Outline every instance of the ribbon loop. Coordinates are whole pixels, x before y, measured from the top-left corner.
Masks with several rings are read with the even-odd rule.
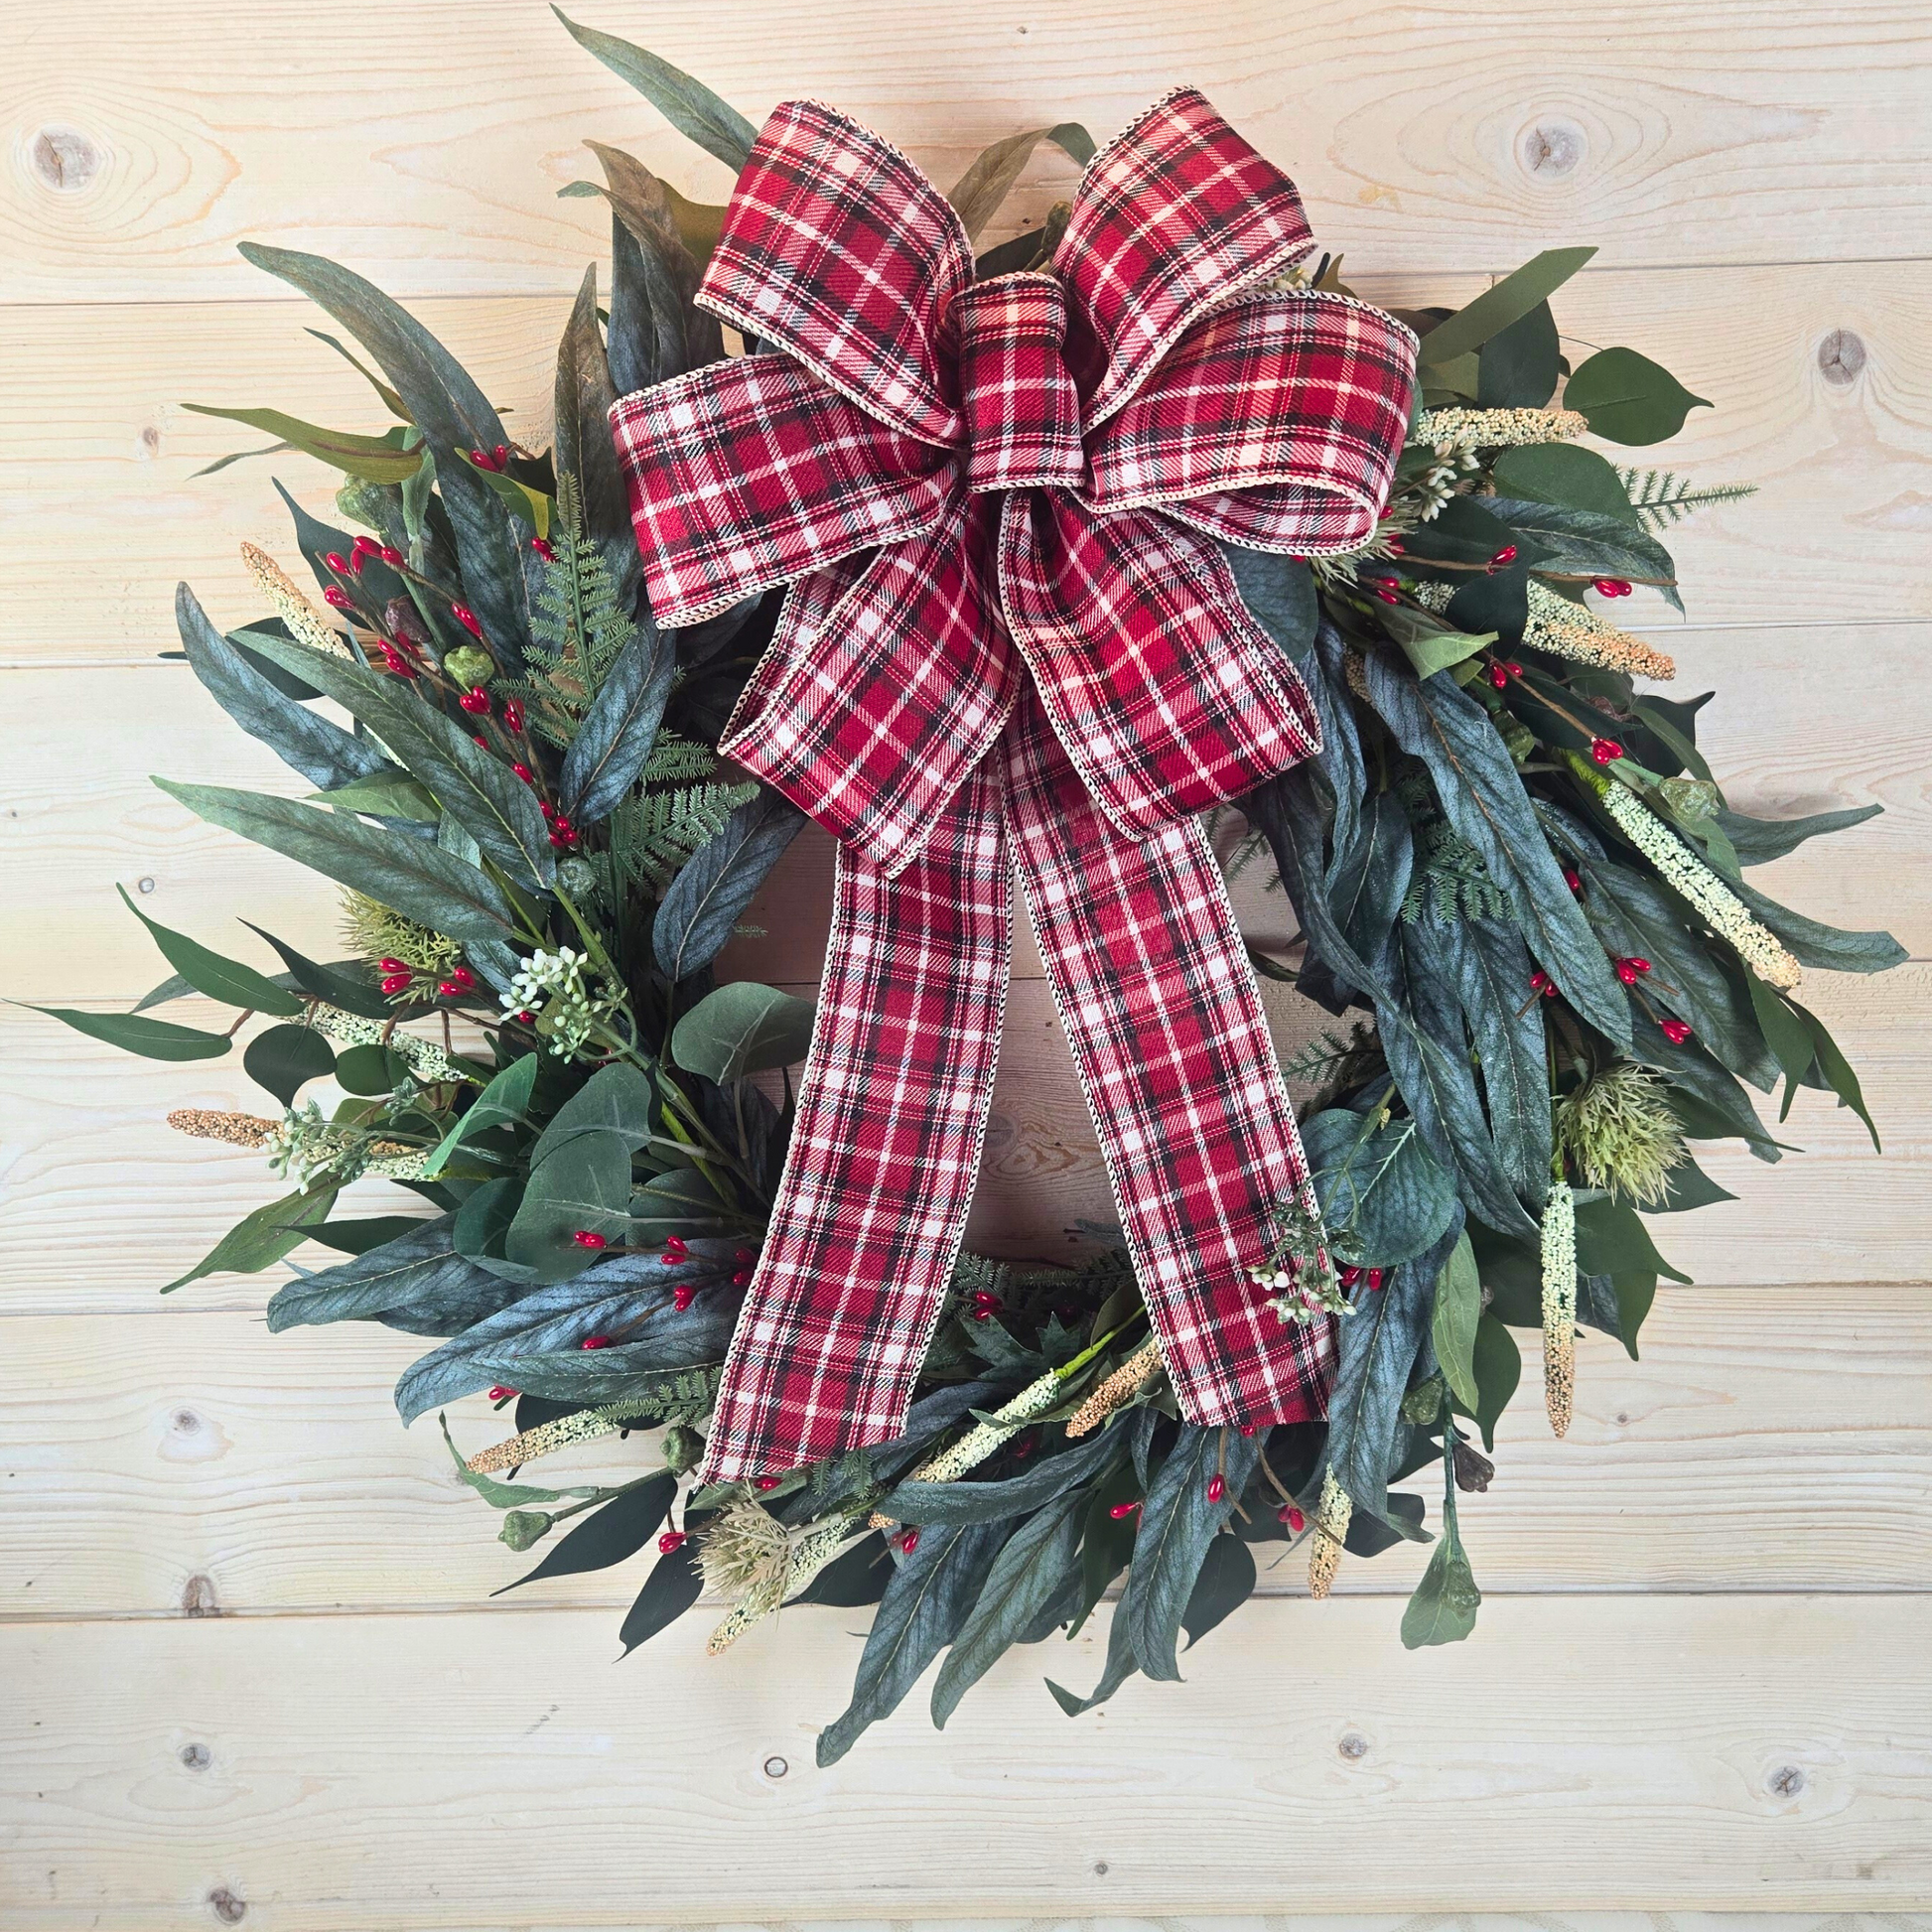
[[[972,286],[955,303],[950,317],[957,342],[958,384],[969,449],[965,486],[976,491],[1049,485],[1076,486],[1085,480],[1086,465],[1081,436],[1079,397],[1062,355],[1069,315],[1063,286],[1053,276],[1020,272]]]

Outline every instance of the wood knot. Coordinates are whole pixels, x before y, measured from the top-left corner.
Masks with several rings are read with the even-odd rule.
[[[1526,173],[1540,180],[1559,180],[1572,174],[1584,159],[1587,145],[1584,131],[1573,122],[1555,117],[1546,117],[1526,128],[1518,138],[1517,149],[1519,162]]]
[[[230,1926],[238,1924],[245,1918],[248,1904],[223,1885],[211,1891],[207,1901],[218,1922]]]
[[[1337,1748],[1340,1755],[1349,1760],[1358,1760],[1367,1754],[1369,1747],[1368,1740],[1358,1732],[1351,1731],[1346,1733],[1339,1739]]]
[[[1845,329],[1836,329],[1829,333],[1820,344],[1817,355],[1818,365],[1826,380],[1836,386],[1849,386],[1858,378],[1867,360],[1867,351],[1862,340],[1855,332]]]
[[[98,150],[86,136],[73,129],[50,128],[42,130],[33,143],[31,153],[35,170],[47,185],[59,191],[69,192],[84,189],[99,172],[101,158]]]
[[[222,1615],[214,1584],[209,1576],[198,1574],[189,1579],[183,1589],[181,1604],[182,1613],[190,1617],[211,1617]]]
[[[183,1746],[178,1754],[181,1763],[193,1772],[207,1769],[211,1761],[211,1753],[205,1744],[195,1742]]]
[[[1766,1780],[1767,1789],[1775,1795],[1784,1798],[1795,1797],[1805,1789],[1806,1781],[1803,1771],[1795,1765],[1784,1765],[1773,1771]]]

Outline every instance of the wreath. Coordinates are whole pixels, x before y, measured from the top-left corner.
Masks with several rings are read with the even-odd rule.
[[[1466,1637],[1481,1600],[1459,1531],[1459,1497],[1489,1486],[1494,1424],[1519,1384],[1518,1329],[1540,1329],[1550,1425],[1571,1421],[1580,1325],[1635,1349],[1665,1262],[1642,1216],[1725,1200],[1689,1144],[1729,1138],[1778,1159],[1746,1089],[1825,1087],[1870,1124],[1854,1070],[1795,992],[1805,967],[1875,972],[1904,956],[1887,934],[1836,932],[1768,900],[1744,873],[1879,807],[1767,823],[1731,810],[1696,743],[1699,707],[1638,687],[1675,667],[1615,618],[1638,585],[1681,610],[1665,533],[1691,512],[1749,492],[1613,464],[1578,439],[1653,446],[1706,403],[1637,351],[1608,346],[1570,366],[1549,299],[1591,251],[1547,251],[1458,310],[1407,313],[1419,373],[1386,489],[1357,541],[1301,558],[1216,540],[1244,607],[1310,694],[1321,748],[1206,820],[1225,873],[1273,867],[1301,924],[1300,959],[1248,955],[1337,1020],[1291,1063],[1309,1185],[1284,1191],[1248,1276],[1273,1320],[1330,1343],[1324,1418],[1197,1423],[1179,1402],[1131,1242],[1097,1225],[1079,1267],[1037,1269],[961,1252],[897,1433],[772,1474],[706,1480],[706,1437],[784,1175],[814,1003],[712,970],[802,815],[716,749],[783,616],[783,590],[754,591],[673,629],[652,615],[611,419],[616,402],[728,357],[719,320],[691,300],[727,219],[595,143],[614,221],[608,313],[588,273],[558,348],[554,445],[525,448],[443,345],[366,280],[321,257],[247,245],[246,257],[314,298],[373,360],[345,348],[396,421],[380,435],[325,429],[273,410],[214,409],[344,473],[337,528],[288,503],[324,608],[267,554],[243,547],[271,617],[223,630],[183,586],[177,608],[186,660],[218,705],[315,788],[307,801],[158,779],[192,813],[302,862],[344,890],[346,956],[322,964],[264,931],[279,972],[226,957],[141,913],[174,975],[126,1015],[46,1009],[96,1039],[161,1060],[241,1056],[278,1115],[179,1110],[177,1130],[264,1153],[291,1190],[248,1215],[169,1290],[220,1271],[264,1271],[314,1241],[345,1258],[294,1274],[267,1304],[270,1328],[369,1319],[434,1341],[396,1386],[403,1422],[481,1396],[514,1429],[457,1466],[515,1552],[547,1551],[518,1585],[646,1560],[621,1638],[626,1653],[711,1594],[726,1605],[713,1654],[785,1604],[878,1605],[849,1708],[819,1738],[831,1763],[938,1658],[936,1724],[1010,1646],[1077,1632],[1124,1574],[1100,1683],[1086,1696],[1048,1685],[1068,1715],[1103,1702],[1133,1673],[1174,1680],[1181,1632],[1196,1641],[1249,1596],[1263,1545],[1307,1543],[1311,1593],[1325,1595],[1343,1555],[1434,1541],[1400,1633],[1410,1647]],[[710,153],[744,167],[756,130],[702,84],[621,40],[569,30]],[[968,237],[986,224],[1042,139],[1090,164],[1095,144],[1071,123],[997,143],[948,197]],[[534,1483],[521,1472],[598,1438],[636,1460],[627,1480]],[[1069,219],[1064,203],[1035,230],[980,255],[978,277],[1040,275]],[[420,1198],[433,1215],[335,1218],[344,1188],[374,1176]],[[240,1010],[221,1034],[157,1016],[189,993]],[[1271,286],[1349,298],[1329,258]],[[1400,1484],[1441,1462],[1439,1515]]]

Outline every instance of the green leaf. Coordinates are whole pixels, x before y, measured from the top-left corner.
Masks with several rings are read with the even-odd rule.
[[[1077,1567],[1082,1492],[1075,1490],[1059,1496],[1028,1518],[1001,1549],[976,1599],[940,1669],[932,1691],[931,1712],[934,1725],[942,1729],[963,1696],[1055,1598]]]
[[[250,1041],[244,1052],[244,1068],[248,1076],[287,1106],[292,1104],[299,1089],[311,1079],[326,1077],[335,1072],[335,1053],[325,1038],[308,1027],[288,1025],[269,1029]]]
[[[1526,559],[1533,572],[1639,580],[1659,589],[1673,608],[1683,610],[1675,585],[1676,568],[1668,552],[1657,539],[1621,517],[1566,505],[1511,498],[1500,494],[1485,498],[1485,505],[1519,541],[1531,539],[1542,554]]]
[[[1865,1125],[1875,1152],[1883,1153],[1878,1132],[1864,1101],[1858,1076],[1821,1021],[1807,1009],[1791,1001],[1791,1008],[1799,1016],[1810,1035],[1816,1053],[1817,1065],[1842,1105],[1850,1107]]]
[[[650,1081],[632,1066],[619,1061],[603,1067],[558,1110],[535,1145],[523,1197],[505,1244],[507,1259],[532,1269],[539,1281],[555,1282],[577,1274],[595,1262],[597,1253],[574,1242],[577,1231],[593,1231],[617,1242],[628,1234],[632,1156],[649,1135],[653,1097]]]
[[[1452,359],[1480,348],[1485,343],[1527,315],[1587,262],[1596,253],[1595,247],[1576,247],[1544,251],[1438,325],[1421,339],[1421,361],[1425,370],[1436,369]]]
[[[1460,1233],[1437,1280],[1432,1324],[1433,1339],[1438,1362],[1453,1396],[1473,1414],[1480,1403],[1474,1365],[1475,1338],[1482,1310],[1481,1285],[1467,1233]]]
[[[1129,1625],[1123,1609],[1116,1607],[1110,1630],[1102,1676],[1094,1691],[1082,1699],[1049,1679],[1046,1688],[1067,1717],[1075,1717],[1107,1702],[1138,1669],[1134,1648],[1129,1636]]]
[[[366,1018],[387,1020],[393,1009],[361,962],[344,962],[329,966],[319,965],[259,926],[242,921],[280,955],[296,987],[345,1012]]]
[[[1817,922],[1776,902],[1746,883],[1732,881],[1732,889],[1743,902],[1787,947],[1803,966],[1825,970],[1870,973],[1886,970],[1902,962],[1909,956],[1892,935],[1884,931],[1848,931]]]
[[[1040,140],[1048,140],[1061,148],[1077,165],[1083,165],[1095,152],[1091,135],[1079,124],[1069,123],[1036,128],[994,142],[978,156],[947,195],[969,240],[975,238],[1005,201]]]
[[[323,1184],[301,1190],[258,1208],[229,1230],[200,1264],[161,1289],[164,1295],[212,1273],[257,1273],[275,1264],[310,1237],[310,1230],[328,1217],[338,1193],[335,1185]]]
[[[676,1477],[668,1469],[599,1506],[557,1544],[536,1568],[490,1594],[497,1595],[533,1581],[583,1574],[609,1569],[636,1554],[664,1523],[676,1491]]]
[[[353,476],[378,484],[395,484],[416,474],[424,461],[421,449],[405,449],[400,427],[375,436],[324,429],[274,409],[237,409],[184,403],[182,407],[194,413],[235,421],[277,437],[288,446]]]
[[[1149,1486],[1118,1615],[1127,1619],[1129,1639],[1142,1672],[1156,1681],[1179,1681],[1176,1646],[1181,1620],[1213,1539],[1226,1523],[1258,1464],[1260,1438],[1244,1438],[1232,1429],[1199,1427],[1183,1421],[1176,1440]],[[1224,1471],[1223,1489],[1218,1501],[1209,1499],[1211,1479]]]
[[[640,562],[628,514],[627,495],[609,422],[616,393],[598,314],[596,265],[588,266],[559,345],[554,386],[555,441],[554,462],[558,475],[576,478],[585,532],[593,539],[616,588],[619,609],[628,612],[636,610]]]
[[[519,1057],[494,1076],[432,1153],[423,1171],[424,1179],[436,1179],[458,1148],[488,1129],[518,1124],[526,1118],[539,1067],[539,1055],[533,1051]]]
[[[1658,1253],[1638,1212],[1624,1200],[1609,1198],[1585,1202],[1577,1207],[1578,1265],[1585,1274],[1661,1276],[1688,1286],[1692,1279],[1674,1268]]]
[[[1181,1619],[1189,1638],[1188,1648],[1233,1613],[1253,1592],[1258,1580],[1254,1558],[1239,1535],[1221,1534],[1212,1539]]]
[[[404,686],[348,661],[292,640],[262,639],[262,652],[315,684],[375,733],[476,840],[482,854],[527,890],[546,889],[555,878],[555,851],[531,788],[516,778],[507,764],[474,742],[471,735]]]
[[[280,691],[245,652],[215,629],[186,583],[180,583],[176,595],[177,623],[190,666],[206,689],[235,722],[313,783],[325,789],[345,785],[391,768],[379,748],[350,734]]]
[[[1121,1453],[1119,1441],[1109,1432],[1100,1432],[1057,1452],[1039,1457],[1021,1473],[995,1481],[931,1482],[908,1478],[891,1491],[880,1507],[896,1520],[915,1524],[1003,1521],[1043,1506],[1074,1486],[1085,1484]]]
[[[1716,819],[1729,841],[1740,865],[1752,866],[1768,863],[1785,856],[1812,837],[1834,833],[1866,821],[1884,810],[1880,804],[1871,804],[1781,821],[1760,820],[1721,808]]]
[[[1589,357],[1568,378],[1563,397],[1564,406],[1585,414],[1592,433],[1624,445],[1652,445],[1679,433],[1692,406],[1712,407],[1708,400],[1694,395],[1658,364],[1626,347],[1611,347]]]
[[[345,1262],[287,1283],[269,1301],[266,1319],[271,1333],[300,1325],[322,1325],[343,1320],[383,1318],[403,1311],[419,1323],[457,1317],[465,1327],[499,1311],[517,1290],[483,1273],[452,1249],[452,1219],[448,1214],[416,1223],[400,1235]]]
[[[1227,544],[1218,546],[1245,607],[1306,675],[1320,614],[1312,572],[1305,561]]]
[[[1366,1265],[1392,1267],[1434,1246],[1456,1215],[1454,1179],[1422,1143],[1415,1120],[1394,1120],[1371,1130],[1369,1119],[1351,1110],[1335,1108],[1313,1116],[1302,1129],[1306,1155],[1325,1219],[1332,1228],[1348,1230],[1360,1248]]]
[[[1486,1310],[1479,1318],[1473,1356],[1473,1369],[1480,1399],[1473,1407],[1473,1417],[1481,1431],[1486,1449],[1494,1449],[1494,1428],[1521,1381],[1521,1358],[1517,1344],[1502,1320]]]
[[[316,1228],[312,1237],[318,1244],[350,1256],[361,1256],[413,1232],[423,1224],[422,1217],[415,1215],[392,1215],[327,1222]]]
[[[187,1061],[220,1057],[230,1050],[231,1041],[227,1035],[204,1032],[134,1014],[108,1014],[31,1005],[30,1009],[53,1017],[85,1035],[145,1057],[169,1061]]]
[[[670,1055],[676,1064],[722,1086],[748,1073],[795,1064],[807,1056],[816,1011],[815,1003],[755,982],[734,982],[715,989],[679,1019],[671,1035]]]
[[[1614,467],[1599,455],[1577,444],[1557,443],[1516,447],[1502,451],[1494,462],[1492,474],[1497,493],[1506,498],[1586,510],[1640,528],[1640,519]]]
[[[1787,1082],[1779,1120],[1787,1118],[1797,1089],[1810,1069],[1815,1055],[1811,1034],[1799,1016],[1785,1005],[1778,993],[1747,968],[1743,970],[1755,1019]]]
[[[661,1554],[620,1627],[619,1635],[625,1656],[674,1621],[698,1601],[704,1587],[699,1561],[700,1545],[689,1539],[668,1553]]]
[[[629,791],[652,750],[676,667],[675,650],[670,634],[653,629],[630,637],[608,671],[568,750],[558,783],[565,813],[584,826],[604,821]]]
[[[1512,532],[1491,509],[1488,500],[1459,495],[1449,497],[1436,516],[1404,540],[1406,557],[1421,561],[1486,567],[1495,555],[1512,542]],[[1521,561],[1531,565],[1540,559],[1541,547],[1532,541],[1528,546],[1518,544]],[[1398,613],[1403,607],[1390,607]]]
[[[553,4],[552,11],[579,44],[651,102],[681,133],[736,172],[743,169],[757,138],[757,131],[746,117],[697,80],[660,58],[600,30],[578,25]]]
[[[363,1097],[387,1096],[394,1088],[407,1067],[383,1044],[372,1042],[348,1046],[339,1058],[335,1074],[346,1093]]]
[[[1479,351],[1476,401],[1480,408],[1541,408],[1548,404],[1563,369],[1558,331],[1547,300],[1539,303],[1489,339]]]
[[[1401,1623],[1401,1640],[1407,1650],[1458,1641],[1472,1632],[1481,1598],[1451,1516],[1406,1608]]]
[[[156,777],[157,785],[204,819],[293,859],[448,936],[465,941],[506,940],[516,935],[513,910],[500,889],[476,867],[446,854],[426,840],[370,827],[355,818],[285,799],[230,788],[177,783]]]
[[[803,816],[774,792],[766,791],[733,813],[724,830],[699,849],[670,882],[658,910],[651,935],[659,968],[674,982],[707,966],[726,943],[738,918],[804,821]]]
[[[439,1417],[443,1435],[460,1478],[492,1506],[505,1509],[590,1497],[598,1493],[598,1485],[583,1485],[562,1489],[499,1481],[491,1476],[471,1471],[466,1460],[455,1446],[446,1417]]]
[[[871,1724],[891,1714],[940,1649],[953,1640],[982,1589],[1009,1532],[1005,1523],[938,1526],[923,1533],[914,1552],[902,1558],[882,1598],[858,1667],[853,1697],[846,1711],[818,1736],[817,1761],[822,1769],[841,1759]]]
[[[337,788],[313,794],[310,802],[349,809],[367,815],[403,818],[432,824],[441,816],[439,804],[422,783],[399,768],[394,767]]]
[[[146,927],[169,962],[197,993],[226,1005],[286,1019],[304,1012],[304,1003],[250,966],[215,953],[186,935],[158,923],[143,913],[122,885],[116,888],[126,905]]]
[[[1419,677],[1426,677],[1463,662],[1474,653],[1499,641],[1496,630],[1473,632],[1430,621],[1420,614],[1393,607],[1385,616],[1384,627],[1390,629]],[[1385,621],[1389,615],[1400,620],[1393,625]]]
[[[1543,1002],[1526,1002],[1531,969],[1529,956],[1517,928],[1501,921],[1475,918],[1431,924],[1427,931],[1444,953],[1476,1053],[1494,1149],[1505,1179],[1531,1211],[1540,1211],[1547,1190],[1552,1140]]]

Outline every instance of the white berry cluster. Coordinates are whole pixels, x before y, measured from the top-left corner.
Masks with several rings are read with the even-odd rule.
[[[500,999],[506,1012],[536,1014],[540,1033],[547,1037],[550,1051],[560,1058],[575,1058],[584,1051],[601,1023],[616,1015],[621,1004],[603,984],[587,978],[585,958],[567,945],[552,952],[539,950],[529,955]]]

